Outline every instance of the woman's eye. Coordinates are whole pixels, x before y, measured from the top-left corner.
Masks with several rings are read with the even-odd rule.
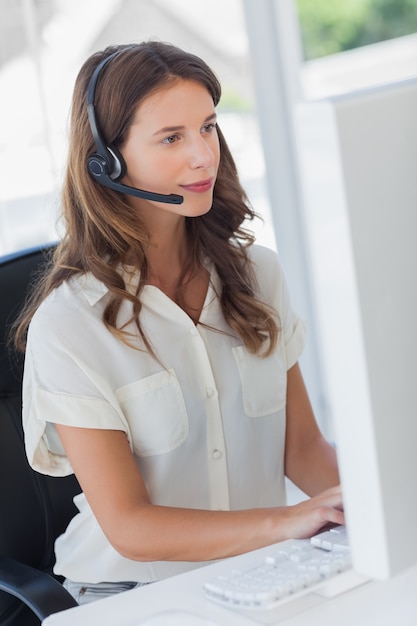
[[[178,139],[178,135],[171,135],[163,139],[163,143],[170,144],[171,144],[175,143]]]
[[[206,133],[208,133],[212,132],[215,128],[216,127],[215,123],[211,123],[207,124],[202,127],[202,131]]]

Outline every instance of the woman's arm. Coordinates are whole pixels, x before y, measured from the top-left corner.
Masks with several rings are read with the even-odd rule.
[[[287,391],[287,415],[285,457],[285,465],[286,475],[301,489],[308,495],[313,496],[328,488],[339,484],[339,476],[335,449],[322,435],[316,422],[303,379],[299,365],[295,364],[288,372]]]
[[[152,504],[124,433],[119,431],[88,429],[56,425],[57,429],[71,464],[89,503],[103,531],[114,548],[125,557],[140,561],[166,560],[199,561],[216,559],[234,555],[293,537],[303,537],[312,535],[328,522],[343,523],[343,515],[338,509],[341,505],[340,489],[336,488],[294,507],[255,509],[243,511],[208,511],[159,506]]]

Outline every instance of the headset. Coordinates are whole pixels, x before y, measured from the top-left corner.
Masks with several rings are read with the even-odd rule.
[[[126,174],[126,164],[119,150],[114,146],[107,146],[104,140],[97,120],[94,101],[95,97],[96,86],[101,72],[107,63],[127,49],[132,49],[129,47],[112,53],[106,57],[98,64],[93,73],[88,86],[87,104],[88,118],[90,127],[96,147],[96,152],[87,158],[87,168],[90,174],[96,182],[113,190],[144,199],[171,204],[182,204],[184,200],[184,196],[173,194],[161,194],[143,190],[119,182],[122,177]]]

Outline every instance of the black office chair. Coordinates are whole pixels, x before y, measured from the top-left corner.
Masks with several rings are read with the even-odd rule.
[[[76,602],[52,573],[54,562],[54,541],[64,530],[76,511],[72,498],[81,490],[75,477],[55,478],[42,475],[32,470],[28,464],[25,453],[21,417],[21,389],[23,358],[7,349],[6,342],[10,325],[23,303],[30,283],[43,264],[51,248],[45,247],[25,251],[0,258],[0,626],[36,626],[51,613],[77,606]]]

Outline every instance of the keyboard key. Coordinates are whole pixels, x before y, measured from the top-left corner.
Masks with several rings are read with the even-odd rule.
[[[327,531],[318,534],[311,538],[311,544],[316,547],[329,551],[337,551],[341,552],[343,551],[347,552],[350,550],[346,528],[343,525]]]

